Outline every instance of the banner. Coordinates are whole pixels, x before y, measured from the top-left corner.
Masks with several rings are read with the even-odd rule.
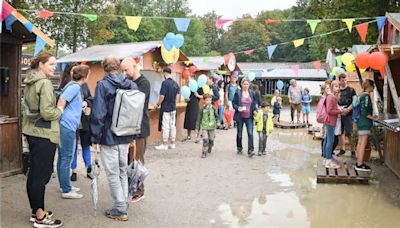
[[[348,28],[349,32],[353,31],[352,30],[353,22],[356,20],[353,18],[349,18],[347,19],[342,19],[342,22],[345,22]]]
[[[38,36],[36,36],[36,41],[34,53],[34,56],[38,55],[44,47],[46,43],[43,39]]]
[[[93,14],[82,14],[82,16],[83,16],[90,20],[90,21],[94,21],[97,20],[97,15]]]
[[[277,46],[278,45],[271,45],[267,47],[268,56],[271,61],[272,57],[272,56]]]
[[[141,22],[142,17],[132,16],[126,16],[125,18],[129,29],[136,31],[137,31],[138,28]]]
[[[358,32],[363,43],[367,42],[366,41],[366,39],[369,23],[363,23],[356,26],[357,33]]]
[[[302,46],[304,43],[304,39],[296,39],[298,40],[294,40],[293,43],[295,47],[296,48]]]
[[[316,27],[318,24],[319,23],[322,21],[318,19],[319,20],[307,20],[307,22],[310,26],[311,28],[312,34],[314,34]]]
[[[215,24],[217,28],[222,28],[224,25],[225,24],[232,21],[232,19],[217,19],[215,23]]]
[[[174,20],[176,27],[179,32],[186,32],[189,26],[191,19],[189,18],[174,18]]]

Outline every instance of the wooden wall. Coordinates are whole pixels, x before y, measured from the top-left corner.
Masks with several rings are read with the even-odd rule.
[[[394,172],[400,177],[400,150],[399,152],[400,144],[400,134],[398,131],[397,133],[389,130],[385,130],[384,155],[385,164]]]

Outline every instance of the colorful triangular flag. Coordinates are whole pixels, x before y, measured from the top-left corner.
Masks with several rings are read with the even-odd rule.
[[[369,23],[363,23],[356,26],[357,33],[358,32],[363,43],[367,42],[366,41],[366,39]]]
[[[189,26],[191,19],[189,18],[174,18],[174,20],[176,27],[179,32],[186,32]]]
[[[3,1],[1,0],[0,1],[0,19],[1,17],[0,26],[0,35],[2,32],[2,20],[3,22],[2,17],[3,5]]]
[[[12,13],[13,9],[8,3],[2,0],[0,1],[2,2],[0,22],[4,21],[8,16]]]
[[[26,29],[31,33],[32,33],[33,29],[33,24],[30,22],[28,21],[23,24]]]
[[[267,25],[276,24],[274,23],[279,23],[280,21],[281,20],[268,19],[266,21],[265,19],[265,24]]]
[[[297,76],[299,75],[300,67],[301,66],[297,64],[295,65],[294,65],[291,67],[294,74]]]
[[[94,21],[97,20],[97,15],[93,14],[82,14],[82,16],[83,16],[90,20],[90,21]]]
[[[222,28],[224,25],[225,24],[232,21],[231,19],[217,19],[215,23],[215,24],[217,28]]]
[[[335,57],[336,61],[338,67],[341,67],[342,65],[342,55],[338,56]]]
[[[126,16],[125,18],[128,26],[130,30],[131,29],[135,31],[137,31],[138,28],[141,22],[142,17],[134,16]]]
[[[296,39],[298,40],[294,40],[293,43],[295,47],[296,48],[303,45],[304,43],[304,39]]]
[[[11,14],[12,15],[10,15],[5,19],[5,23],[6,29],[10,31],[11,33],[12,31],[12,27],[13,23],[17,20],[15,16]]]
[[[384,16],[379,16],[381,17],[376,17],[378,27],[378,31],[381,31],[386,22],[386,19],[388,19]]]
[[[245,55],[251,55],[254,51],[254,49],[250,49],[252,50],[247,50],[243,52]]]
[[[353,22],[356,20],[353,18],[348,18],[346,19],[342,19],[342,22],[345,22],[350,33],[352,30]]]
[[[319,60],[315,61],[313,63],[314,67],[318,70],[316,71],[320,71],[321,67],[321,61]]]
[[[36,42],[35,46],[34,55],[35,56],[40,53],[40,52],[44,47],[46,43],[40,36],[36,36]]]
[[[314,34],[316,27],[318,24],[319,22],[320,24],[321,20],[307,20],[307,22],[310,26],[312,31],[312,34]]]
[[[278,45],[271,45],[267,47],[268,56],[271,61],[272,57],[272,56],[277,46]]]
[[[55,14],[54,13],[45,9],[41,9],[39,12],[39,18],[44,19],[49,18],[47,17],[51,17]]]

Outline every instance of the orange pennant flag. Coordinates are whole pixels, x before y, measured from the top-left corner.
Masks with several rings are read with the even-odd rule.
[[[366,39],[369,23],[363,23],[356,26],[357,33],[358,32],[363,43],[367,42],[366,41]]]
[[[281,20],[268,19],[266,20],[265,21],[266,26],[267,25],[271,25],[277,23],[281,22],[279,21]]]
[[[41,9],[39,12],[39,18],[44,19],[49,18],[47,17],[51,17],[55,14],[54,13],[45,9]]]
[[[316,71],[320,71],[321,67],[321,61],[319,60],[315,61],[313,63],[314,67],[318,70]]]

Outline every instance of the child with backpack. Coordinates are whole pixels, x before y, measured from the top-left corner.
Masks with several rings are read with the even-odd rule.
[[[273,124],[272,115],[268,112],[270,112],[270,105],[266,102],[261,103],[261,108],[258,112],[254,119],[255,119],[256,125],[256,131],[258,132],[259,138],[259,143],[258,156],[265,155],[266,155],[266,148],[267,138],[271,133],[273,129]]]
[[[204,94],[203,97],[205,103],[203,108],[201,109],[200,114],[200,118],[199,122],[201,127],[203,140],[202,156],[200,157],[204,158],[208,155],[206,154],[211,153],[214,143],[215,135],[215,131],[217,123],[218,116],[216,111],[213,105],[212,104],[212,96],[209,94]]]

